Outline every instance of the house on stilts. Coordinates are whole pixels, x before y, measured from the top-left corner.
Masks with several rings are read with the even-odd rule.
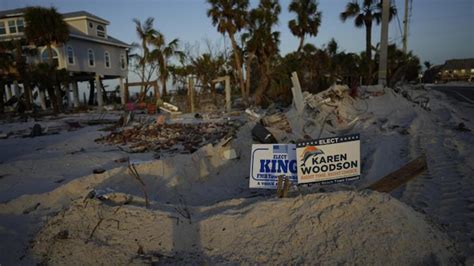
[[[58,69],[66,69],[71,79],[70,88],[65,88],[68,101],[70,105],[79,106],[79,97],[78,82],[89,82],[91,90],[103,92],[102,80],[117,79],[120,86],[121,103],[125,105],[127,94],[124,84],[128,74],[128,52],[132,46],[109,35],[107,27],[111,22],[85,11],[63,13],[62,17],[69,27],[69,39],[66,43],[57,46],[53,45],[53,57]],[[0,11],[0,42],[25,39],[24,30],[26,26],[24,16],[26,8]],[[19,96],[22,92],[22,85],[18,75],[13,75],[6,89],[6,100],[13,95]],[[44,47],[35,47],[38,52],[34,55],[28,55],[25,61],[29,64],[48,61],[48,50]],[[104,105],[103,93],[97,93],[95,100],[100,108]],[[40,97],[44,97],[44,92],[40,92]]]

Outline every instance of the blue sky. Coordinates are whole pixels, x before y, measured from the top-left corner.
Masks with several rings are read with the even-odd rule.
[[[137,41],[132,18],[143,20],[148,17],[155,17],[155,27],[166,35],[168,39],[178,38],[184,43],[202,42],[206,39],[223,41],[222,37],[211,24],[210,19],[205,15],[208,5],[205,0],[105,0],[100,1],[80,0],[1,0],[0,10],[23,7],[30,5],[55,6],[62,12],[85,10],[111,21],[107,32],[113,36],[127,42]],[[474,57],[474,0],[413,0],[413,4],[409,40],[409,49],[421,58],[422,62],[428,60],[436,64],[443,63],[446,59]],[[322,22],[318,36],[306,40],[320,47],[334,37],[337,41],[341,49],[350,52],[361,52],[365,46],[365,29],[356,29],[351,20],[343,24],[339,18],[339,14],[344,8],[348,0],[319,0],[319,8],[323,14]],[[281,41],[280,48],[283,55],[297,49],[298,41],[288,30],[287,22],[294,17],[287,10],[290,0],[279,0],[282,7],[278,29],[281,33]],[[401,38],[400,27],[402,28],[404,0],[396,0],[395,3],[399,10],[400,28],[396,18],[390,25],[389,37],[401,47]],[[373,30],[373,45],[379,41],[380,28],[376,26]],[[251,1],[254,7],[259,1]]]

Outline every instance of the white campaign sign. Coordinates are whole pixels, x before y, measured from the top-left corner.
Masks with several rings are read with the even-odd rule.
[[[278,176],[286,176],[290,178],[291,183],[296,184],[297,180],[296,149],[296,144],[253,144],[252,147],[249,186],[251,188],[258,188],[277,189]]]
[[[354,180],[360,178],[360,138],[358,133],[353,135],[343,136],[305,141],[297,143],[296,155],[298,167],[297,171],[299,184],[317,182],[325,184]]]

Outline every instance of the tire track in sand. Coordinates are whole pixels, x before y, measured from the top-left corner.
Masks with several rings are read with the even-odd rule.
[[[414,158],[424,152],[427,156],[428,166],[428,171],[408,183],[402,193],[401,200],[431,217],[436,222],[447,230],[448,234],[460,245],[461,251],[466,257],[474,255],[474,182],[472,174],[474,170],[473,166],[458,151],[456,142],[462,145],[463,141],[459,138],[460,134],[471,134],[458,132],[451,129],[447,129],[435,123],[418,118],[412,126],[410,144],[410,157]],[[474,141],[473,135],[468,135],[471,139],[470,144]]]

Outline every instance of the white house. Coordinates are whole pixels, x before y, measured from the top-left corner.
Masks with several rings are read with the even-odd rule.
[[[79,11],[62,14],[64,21],[69,25],[70,36],[69,40],[63,45],[57,46],[53,46],[53,57],[57,64],[58,68],[67,70],[70,74],[74,81],[71,85],[74,105],[79,106],[79,99],[77,82],[87,81],[99,91],[101,90],[101,79],[119,79],[121,90],[122,103],[125,103],[123,79],[127,77],[128,70],[127,54],[131,46],[113,37],[108,34],[107,27],[110,23],[104,19],[85,11]],[[7,41],[13,39],[24,38],[24,32],[25,26],[24,14],[26,8],[19,9],[0,11],[0,41]],[[48,52],[46,47],[38,47],[38,55],[33,58],[28,58],[27,62],[48,61]],[[97,93],[97,101],[100,108],[103,104],[102,93]]]

